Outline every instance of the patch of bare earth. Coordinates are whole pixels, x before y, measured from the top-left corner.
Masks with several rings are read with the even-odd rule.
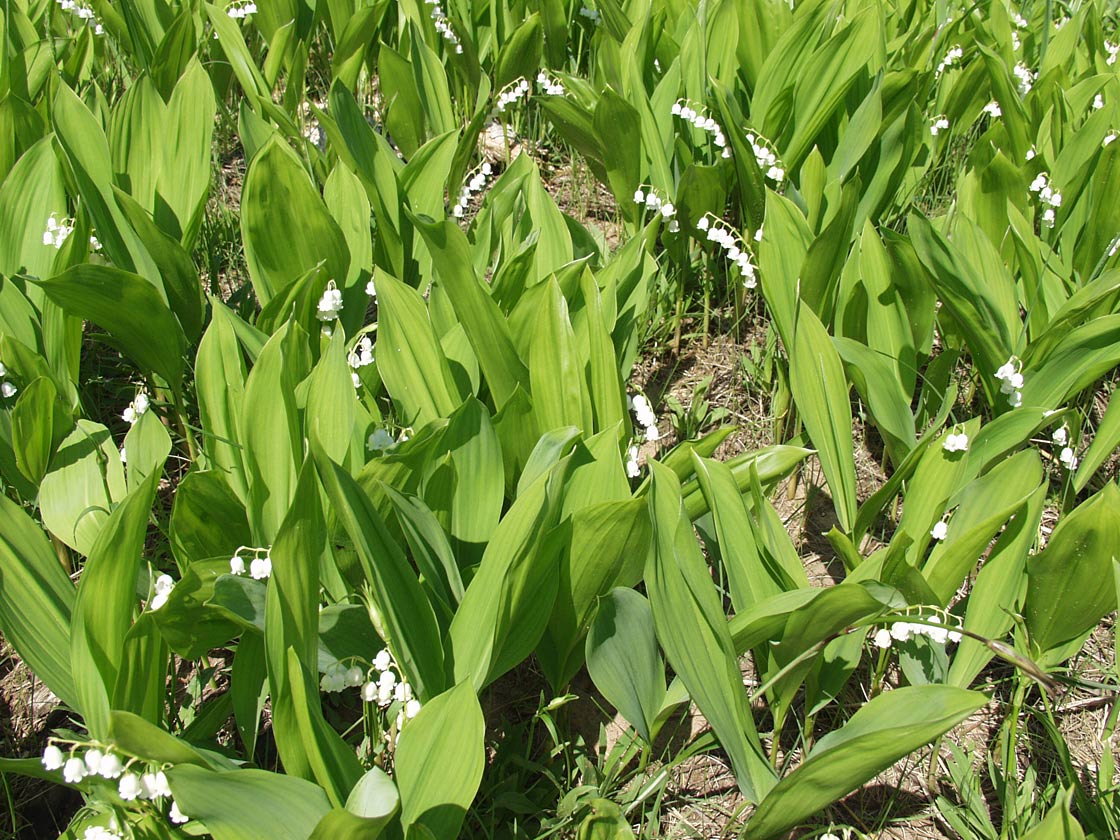
[[[60,713],[60,702],[20,659],[4,639],[0,636],[0,756],[7,758],[40,758],[45,747],[50,729],[65,722]],[[0,834],[23,840],[58,836],[66,827],[71,816],[81,804],[81,796],[63,785],[10,773],[2,775],[2,783],[6,790],[0,793],[0,814],[6,812],[9,801],[16,806],[11,814],[0,817]]]

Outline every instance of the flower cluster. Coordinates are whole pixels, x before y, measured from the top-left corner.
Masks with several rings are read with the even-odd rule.
[[[1106,60],[1106,64],[1111,66],[1116,63],[1118,54],[1120,54],[1120,45],[1107,40],[1104,43],[1105,50],[1108,54],[1108,58]]]
[[[948,642],[959,643],[962,637],[959,622],[956,629],[946,625],[950,622],[958,622],[956,618],[935,607],[916,607],[917,615],[924,623],[917,623],[901,621],[892,623],[889,628],[881,628],[873,634],[874,643],[879,649],[889,649],[894,641],[905,642],[913,636],[925,636],[935,643],[944,645]],[[921,610],[934,611],[929,615],[922,615]],[[909,608],[905,615],[911,615]]]
[[[425,3],[433,6],[430,15],[436,30],[444,39],[449,45],[454,46],[456,54],[463,54],[463,48],[460,40],[453,30],[448,19],[441,6],[438,0],[425,0]]]
[[[754,133],[746,133],[746,141],[751,144],[759,170],[763,171],[765,177],[780,185],[785,176],[785,171],[768,141]]]
[[[244,19],[258,11],[256,3],[251,0],[234,0],[226,7],[226,12],[227,16],[233,19]]]
[[[627,452],[626,465],[627,476],[631,478],[638,477],[640,473],[639,456],[639,448],[635,445],[631,445]]]
[[[104,35],[104,30],[103,25],[97,18],[92,9],[87,5],[79,0],[55,0],[61,10],[66,11],[70,13],[88,25],[92,26],[95,35]]]
[[[270,577],[272,569],[270,554],[270,548],[259,548],[244,546],[239,546],[230,560],[230,573],[234,575],[243,575],[246,571],[246,557],[241,556],[244,551],[250,560],[248,568],[252,579],[262,580]]]
[[[642,427],[645,440],[649,442],[655,442],[659,440],[660,436],[657,426],[657,418],[650,401],[641,393],[627,397],[628,409],[634,414],[638,425]]]
[[[474,194],[482,192],[486,187],[488,178],[493,173],[492,164],[485,162],[471,176],[461,189],[459,196],[451,211],[452,216],[456,218],[463,218],[467,208]]]
[[[660,214],[664,219],[668,220],[668,232],[675,233],[679,231],[679,223],[676,219],[676,207],[666,199],[663,199],[651,186],[642,186],[635,191],[633,199],[636,204],[644,206],[646,210]]]
[[[938,136],[940,132],[948,130],[950,125],[948,119],[943,115],[939,115],[931,120],[930,127],[930,132],[932,136]]]
[[[46,229],[43,234],[42,241],[44,245],[53,246],[56,250],[61,248],[65,241],[73,231],[75,223],[74,218],[66,218],[59,220],[53,212],[46,222]]]
[[[497,100],[496,107],[499,112],[504,112],[506,108],[513,104],[519,99],[525,98],[529,95],[530,89],[530,84],[525,78],[518,78],[506,85],[499,93]]]
[[[939,77],[945,70],[950,68],[954,63],[963,57],[963,48],[958,44],[949,49],[945,56],[940,63],[935,73],[935,77]]]
[[[396,728],[399,733],[406,720],[410,720],[418,714],[421,708],[421,703],[413,694],[411,684],[405,679],[391,653],[387,648],[383,648],[373,659],[372,669],[377,675],[376,680],[370,678],[362,687],[361,693],[363,701],[376,704],[380,709],[387,709],[394,703],[400,704],[396,720]]]
[[[168,574],[161,574],[154,583],[154,595],[148,606],[150,610],[159,610],[167,601],[171,592],[175,586],[175,581]]]
[[[1068,445],[1069,441],[1069,434],[1067,426],[1063,424],[1064,425],[1054,431],[1051,436],[1051,440],[1054,445],[1062,447],[1059,456],[1059,461],[1067,470],[1072,471],[1076,469],[1079,462],[1074,452],[1073,448]]]
[[[718,218],[705,216],[697,222],[697,229],[701,231],[707,231],[706,237],[708,241],[716,242],[724,251],[727,258],[737,265],[745,287],[749,289],[755,288],[757,284],[756,269],[751,259],[750,251],[744,242],[730,229],[722,226]],[[761,237],[761,228],[756,234],[756,240]]]
[[[1001,381],[1000,389],[1003,394],[1008,395],[1009,404],[1015,409],[1022,404],[1021,390],[1025,381],[1021,372],[1021,362],[1013,356],[995,372],[995,378]]]
[[[396,445],[398,441],[384,428],[377,428],[370,434],[366,444],[368,450],[375,451],[384,451]]]
[[[982,112],[993,118],[997,118],[1002,116],[1002,111],[998,101],[993,100],[982,108]]]
[[[373,346],[372,341],[368,335],[362,335],[358,342],[348,354],[347,358],[349,366],[352,370],[352,381],[355,388],[361,387],[361,380],[357,371],[361,368],[374,363]]]
[[[179,808],[175,801],[163,768],[147,765],[132,757],[125,762],[109,746],[102,749],[102,745],[93,745],[80,756],[77,751],[84,744],[73,743],[67,754],[52,740],[45,749],[41,761],[47,771],[61,770],[64,782],[77,785],[88,778],[98,777],[108,780],[117,780],[120,799],[126,802],[170,800],[168,817],[172,823],[183,824],[189,819]],[[111,821],[109,829],[98,827],[86,830],[84,837],[88,840],[103,840],[122,837],[115,829],[115,821]],[[138,771],[130,768],[139,763]]]
[[[1018,81],[1018,89],[1020,94],[1024,96],[1029,93],[1038,75],[1023,63],[1018,63],[1012,70]]]
[[[601,14],[595,9],[587,7],[582,7],[579,12],[579,15],[587,19],[595,25],[599,25],[601,22]]]
[[[712,135],[712,141],[716,147],[721,149],[721,157],[730,158],[731,154],[723,130],[715,120],[701,107],[685,99],[679,99],[673,105],[671,111],[673,115],[691,123],[694,127]]]
[[[1095,96],[1091,106],[1093,110],[1100,110],[1104,107],[1105,103],[1102,94],[1098,93]]]
[[[542,70],[535,76],[539,91],[547,95],[558,96],[564,96],[565,90],[560,80],[551,76],[546,71]]]
[[[122,413],[122,419],[131,425],[136,423],[142,415],[146,413],[150,407],[150,401],[148,395],[140,391],[126,409]]]
[[[958,432],[955,431],[948,434],[943,441],[943,450],[947,452],[963,452],[967,451],[969,440],[967,435],[964,431]]]
[[[1062,197],[1061,193],[1053,189],[1049,182],[1047,173],[1041,171],[1029,185],[1030,192],[1035,194],[1040,202],[1045,208],[1042,217],[1043,223],[1048,227],[1053,227],[1055,223],[1055,211],[1062,205]]]
[[[348,667],[343,663],[336,661],[327,668],[320,682],[320,686],[323,691],[330,693],[338,693],[349,687],[356,687],[361,686],[367,674],[362,668],[356,665]]]
[[[343,307],[342,292],[336,286],[334,280],[330,280],[318,303],[316,316],[320,321],[327,322],[335,320]]]
[[[0,384],[0,395],[5,399],[9,399],[15,396],[18,391],[15,385],[8,380],[4,379]],[[7,368],[0,362],[0,379],[7,376]]]

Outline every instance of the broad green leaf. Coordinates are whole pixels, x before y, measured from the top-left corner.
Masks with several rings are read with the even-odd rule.
[[[575,343],[575,338],[568,315],[568,306],[555,279],[548,281],[538,312],[531,342],[530,379],[537,422],[542,429],[553,429],[570,426],[592,433],[593,419]]]
[[[1032,643],[1044,652],[1077,637],[1096,625],[1102,616],[1116,608],[1116,593],[1113,587],[1100,585],[1110,579],[1120,540],[1120,489],[1110,482],[1102,491],[1081,504],[1058,523],[1043,550],[1027,560],[1028,587],[1023,613]]]
[[[905,756],[941,735],[988,703],[988,698],[980,693],[943,685],[902,687],[882,694],[862,706],[844,726],[827,734],[816,743],[802,764],[780,781],[763,800],[749,821],[741,836],[762,840],[782,834],[855,789]]]
[[[190,256],[177,240],[163,232],[149,216],[148,212],[123,191],[116,189],[114,193],[118,204],[151,256],[161,276],[169,307],[180,323],[188,342],[193,343],[197,341],[202,328],[203,318],[203,295],[199,276]]]
[[[167,770],[167,776],[176,802],[183,814],[200,821],[217,840],[274,840],[278,837],[307,838],[331,808],[323,790],[313,783],[287,775],[252,769],[220,773],[185,765]]]
[[[295,390],[298,384],[306,377],[310,367],[305,332],[296,324],[288,322],[264,347],[245,384],[241,423],[248,490],[246,507],[253,536],[262,545],[271,544],[289,508],[296,483],[299,465],[304,461],[304,443]]]
[[[425,240],[432,255],[434,268],[469,338],[488,386],[494,396],[496,407],[500,410],[520,385],[527,391],[529,380],[528,372],[515,350],[505,317],[473,271],[470,246],[463,232],[450,219],[439,224],[416,219],[415,224]]]
[[[693,463],[698,483],[712,517],[723,567],[726,571],[731,599],[737,614],[755,603],[783,591],[783,576],[776,576],[775,571],[766,566],[756,544],[754,529],[740,490],[729,467],[725,463],[701,458],[694,454]]]
[[[112,743],[123,751],[150,761],[170,764],[206,768],[211,765],[206,756],[186,742],[140,716],[127,711],[114,710],[110,715],[108,733]]]
[[[1090,479],[1120,445],[1120,400],[1114,391],[1107,408],[1091,444],[1082,459],[1073,481],[1074,491],[1080,493],[1088,483]]]
[[[852,435],[852,421],[847,382],[840,359],[825,328],[807,305],[801,304],[795,329],[793,347],[790,353],[790,383],[796,404],[812,443],[816,446],[841,528],[849,532],[856,519],[857,504]]]
[[[11,168],[0,187],[0,273],[8,277],[20,273],[43,278],[50,275],[57,251],[41,241],[52,212],[60,223],[68,214],[62,171],[50,137],[39,141],[22,155]]]
[[[454,661],[454,679],[459,682],[467,680],[480,690],[526,657],[537,644],[546,627],[558,586],[557,552],[565,535],[553,530],[558,516],[560,485],[571,461],[562,461],[534,481],[517,499],[499,524],[486,547],[479,567],[465,594],[449,628],[448,637]]]
[[[443,645],[433,609],[423,592],[413,570],[368,497],[346,471],[332,462],[319,450],[313,449],[320,479],[336,515],[352,542],[388,635],[386,640],[419,697],[424,700],[439,694],[445,684]]]
[[[195,470],[189,472],[177,486],[169,524],[169,542],[181,570],[184,571],[194,563],[203,560],[230,559],[238,548],[249,544],[251,540],[247,517],[243,506],[229,486],[221,472],[214,470]]]
[[[326,277],[340,284],[344,283],[349,269],[350,256],[344,235],[327,210],[320,195],[291,149],[279,137],[273,136],[252,160],[246,174],[241,203],[241,227],[247,265],[258,298],[264,306],[286,286],[316,267],[320,267]]]
[[[666,692],[664,665],[658,652],[652,612],[648,601],[634,590],[618,587],[601,597],[587,637],[586,650],[588,672],[597,688],[619,711],[647,742],[651,741],[657,716]]]
[[[162,285],[157,268],[116,205],[112,188],[112,167],[107,140],[97,119],[69,87],[61,84],[53,101],[52,118],[56,136],[66,155],[97,236],[106,254],[121,272],[134,272],[147,280],[153,288],[162,291]]]
[[[503,44],[496,63],[494,85],[496,90],[501,90],[508,84],[520,78],[524,78],[532,84],[541,62],[544,36],[541,15],[534,12],[522,21]]]
[[[111,336],[111,344],[133,360],[145,372],[155,372],[174,390],[180,389],[187,341],[182,328],[158,290],[144,278],[111,266],[84,264],[75,266],[52,279],[35,281],[52,300],[70,314],[97,324]]]
[[[165,426],[157,414],[152,411],[146,411],[130,428],[125,438],[123,447],[127,456],[126,467],[127,486],[131,490],[152,474],[162,475],[165,462],[172,449],[172,442]]]
[[[5,496],[0,495],[0,630],[19,655],[56,696],[72,708],[79,709],[79,697],[71,675],[70,656],[71,617],[75,598],[75,588],[43,532],[20,507]]]
[[[651,462],[650,516],[654,527],[654,550],[646,565],[645,580],[659,640],[669,662],[708,721],[728,755],[741,791],[749,801],[760,801],[775,783],[774,773],[766,761],[747,700],[731,635],[715,588],[705,564],[690,523],[684,514],[677,478],[664,466]]]
[[[116,683],[126,636],[131,625],[136,607],[136,589],[149,515],[160,475],[153,474],[125,497],[109,516],[91,548],[78,587],[74,605],[71,641],[71,664],[81,712],[92,735],[102,740],[107,734],[111,693]]]
[[[483,714],[471,683],[466,680],[425,703],[416,717],[405,725],[400,735],[395,758],[395,773],[402,804],[401,821],[406,837],[414,837],[416,827],[422,827],[438,840],[453,840],[457,837],[467,809],[475,797],[485,762]]]
[[[201,427],[205,430],[202,445],[213,468],[222,472],[229,486],[240,500],[247,499],[246,469],[241,447],[242,436],[241,423],[246,375],[246,364],[235,332],[234,317],[220,301],[211,299],[211,321],[199,345],[195,362],[195,383]]]
[[[631,222],[637,222],[639,210],[631,199],[642,178],[642,157],[634,147],[634,139],[641,136],[639,114],[631,104],[608,87],[601,95],[594,112],[593,121],[594,130],[603,154],[609,185],[622,212]]]
[[[28,384],[19,395],[11,413],[12,427],[12,444],[17,465],[22,473],[34,484],[38,484],[47,470],[54,448],[71,424],[57,398],[57,392],[51,380],[46,377],[38,377]]]
[[[445,355],[436,336],[420,293],[384,273],[378,273],[375,281],[378,290],[379,308],[378,338],[376,346],[376,364],[389,394],[398,404],[403,422],[418,427],[451,414],[462,401]]]
[[[79,420],[75,430],[62,441],[52,461],[52,468],[43,478],[39,492],[40,515],[46,528],[65,544],[84,555],[88,555],[112,508],[126,493],[125,475],[118,450],[106,428],[87,420]]]

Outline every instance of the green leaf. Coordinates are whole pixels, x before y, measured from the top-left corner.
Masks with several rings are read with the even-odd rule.
[[[1110,579],[1120,540],[1120,489],[1110,482],[1102,491],[1083,503],[1059,522],[1043,550],[1027,561],[1028,587],[1023,613],[1032,643],[1045,652],[1079,636],[1096,625],[1100,618],[1116,608],[1116,593],[1114,587],[1102,586],[1102,582]]]
[[[379,302],[378,340],[376,346],[376,363],[387,390],[399,406],[403,420],[409,425],[418,427],[451,414],[462,401],[445,355],[436,336],[423,300],[418,291],[379,271],[375,280]]]
[[[105,135],[97,119],[69,87],[60,85],[54,99],[52,115],[56,136],[66,155],[93,226],[106,254],[118,270],[143,276],[156,289],[162,291],[162,284],[157,268],[116,205],[112,188],[113,169]]]
[[[641,498],[592,504],[578,509],[571,516],[571,540],[561,558],[560,579],[556,600],[546,633],[537,651],[537,656],[547,677],[558,692],[573,678],[581,665],[582,641],[593,615],[597,600],[616,586],[632,586],[640,580],[650,545],[649,505]]]
[[[528,372],[515,349],[505,317],[473,271],[470,244],[461,230],[450,220],[436,223],[416,218],[413,222],[422,235],[431,253],[435,270],[473,347],[483,374],[494,397],[496,407],[500,410],[520,384],[527,392],[529,381]]]
[[[238,548],[249,544],[251,540],[248,522],[244,508],[220,472],[215,470],[191,470],[177,486],[169,526],[170,545],[181,570],[185,570],[195,563],[203,560],[230,559]]]
[[[56,696],[72,708],[79,708],[70,665],[70,632],[75,589],[45,535],[19,507],[4,495],[0,495],[0,630],[19,655]]]
[[[802,764],[782,779],[763,800],[749,821],[741,836],[762,840],[782,834],[855,789],[903,757],[944,733],[986,704],[989,698],[980,693],[943,685],[906,686],[879,695],[861,707],[843,727],[827,734],[816,743]]]
[[[495,90],[500,90],[515,80],[523,77],[531,83],[541,63],[544,35],[540,13],[533,13],[522,21],[503,44],[496,63],[494,83]]]
[[[619,711],[647,742],[651,742],[655,727],[655,722],[666,692],[664,665],[658,652],[654,628],[653,615],[647,600],[634,590],[618,587],[599,599],[597,610],[587,637],[586,650],[588,672],[597,688]]]
[[[130,428],[124,440],[124,447],[127,458],[126,467],[127,485],[131,490],[151,474],[162,475],[164,465],[172,447],[172,442],[165,426],[157,414],[152,411],[146,411]]]
[[[1120,444],[1120,400],[1114,391],[1092,442],[1082,458],[1074,479],[1073,485],[1075,492],[1080,493],[1088,483],[1090,479],[1115,451]]]
[[[371,589],[374,603],[380,612],[388,635],[387,642],[421,700],[438,695],[445,684],[442,641],[434,612],[405,556],[390,534],[369,498],[347,472],[329,460],[321,450],[312,448],[320,478],[337,517],[349,536]]]
[[[63,440],[52,461],[52,469],[42,479],[39,495],[40,515],[46,528],[63,542],[83,555],[88,555],[112,508],[126,493],[125,475],[118,451],[105,427],[87,420],[79,420],[75,430]]]
[[[485,762],[483,714],[470,681],[465,681],[425,703],[417,716],[405,725],[401,732],[395,758],[395,772],[402,803],[401,821],[406,837],[412,837],[417,826],[427,829],[436,840],[454,840],[480,783]]]
[[[309,373],[310,362],[305,333],[299,325],[289,321],[282,329],[273,335],[261,352],[245,384],[241,423],[243,447],[248,483],[247,509],[252,533],[259,545],[271,544],[290,505],[304,451],[304,441],[295,388]]]
[[[278,836],[301,840],[310,836],[320,821],[331,809],[326,796],[317,785],[294,777],[260,770],[242,770],[220,773],[187,765],[174,767],[166,772],[176,802],[183,813],[203,824],[216,840],[275,840]]]
[[[274,134],[252,160],[246,174],[241,206],[241,227],[247,265],[259,301],[264,306],[286,286],[320,265],[326,277],[342,285],[347,277],[350,257],[345,238],[295,154],[279,137]]]
[[[12,444],[17,465],[22,473],[34,484],[38,485],[46,471],[55,446],[62,436],[56,433],[60,431],[65,434],[68,419],[57,398],[57,392],[51,380],[46,377],[37,377],[21,391],[11,414],[12,428]]]
[[[775,776],[765,758],[746,696],[730,632],[717,594],[681,502],[679,486],[673,472],[656,462],[651,463],[650,517],[654,527],[654,550],[646,565],[645,578],[659,641],[672,667],[715,732],[728,755],[741,791],[746,799],[758,802],[775,783]]]
[[[206,432],[202,442],[205,451],[214,468],[222,473],[237,498],[243,501],[247,498],[246,468],[241,448],[242,433],[241,424],[246,376],[246,366],[234,326],[235,317],[219,300],[211,300],[212,319],[199,345],[195,362],[195,382],[201,426]]]
[[[48,219],[53,212],[59,221],[66,217],[67,204],[62,171],[50,138],[40,140],[20,157],[11,168],[0,187],[0,274],[10,277],[18,273],[39,277],[49,276],[58,251],[41,241]]]
[[[71,638],[71,667],[80,701],[79,706],[91,734],[96,738],[105,738],[109,723],[109,702],[121,665],[122,650],[136,607],[136,589],[149,516],[159,477],[154,474],[125,497],[110,515],[92,547],[78,586],[73,615],[73,632]]]
[[[610,187],[623,214],[632,222],[638,222],[640,210],[631,198],[642,179],[642,157],[634,147],[634,139],[642,136],[640,128],[640,115],[632,105],[608,87],[600,97],[595,109],[593,119],[594,130],[603,154]]]
[[[584,386],[582,366],[578,357],[574,334],[569,320],[567,304],[555,279],[549,279],[540,303],[531,341],[530,362],[530,380],[537,421],[541,429],[553,429],[569,426],[591,433],[593,424],[590,402]]]
[[[164,379],[173,390],[179,390],[184,367],[187,341],[182,328],[158,290],[143,277],[106,265],[80,264],[51,279],[35,281],[55,303],[76,317],[94,322],[112,336],[112,344],[129,357],[145,372],[154,372]]]
[[[115,710],[110,713],[108,733],[113,745],[130,754],[158,763],[208,768],[210,764],[207,757],[186,742],[147,720],[131,712]]]
[[[849,532],[856,519],[857,502],[852,433],[852,421],[847,382],[839,356],[825,328],[807,305],[800,304],[790,359],[790,383],[794,398],[812,443],[816,446],[841,528]]]
[[[559,512],[559,488],[571,461],[564,460],[535,480],[517,499],[501,521],[487,545],[477,572],[466,591],[449,629],[448,638],[454,659],[454,676],[457,681],[470,680],[479,691],[526,657],[537,644],[546,627],[558,587],[558,572],[555,556],[565,535],[553,531]]]

